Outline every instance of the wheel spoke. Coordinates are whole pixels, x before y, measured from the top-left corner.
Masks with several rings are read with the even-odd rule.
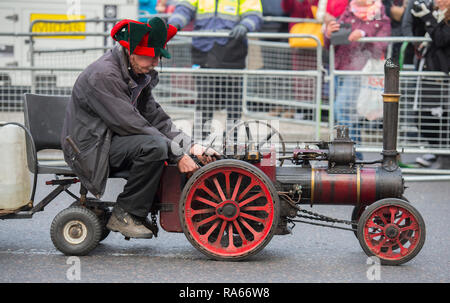
[[[239,220],[253,235],[255,239],[257,235],[260,234],[260,233],[253,229],[243,218],[239,218]]]
[[[199,227],[208,223],[218,218],[218,216],[216,215],[212,215],[214,216],[211,216],[197,223],[198,228]]]
[[[395,224],[399,226],[403,221],[404,220],[409,217],[403,212],[402,216],[401,216]]]
[[[387,241],[387,239],[385,238],[380,241],[382,242],[380,242],[376,245],[374,247],[374,252],[377,254],[379,254],[381,250],[381,249],[383,246]]]
[[[235,221],[237,220],[233,221],[233,223],[240,236],[242,240],[242,244],[245,245],[247,244],[247,241],[237,221]]]
[[[385,217],[384,216],[384,212],[382,211],[378,213],[377,216],[382,221],[384,225],[388,224]]]
[[[263,192],[262,192],[260,192],[256,194],[247,199],[246,200],[239,203],[239,207],[242,207],[251,202],[265,195],[264,194]]]
[[[418,227],[417,223],[412,223],[411,225],[401,228],[400,229],[401,232],[403,232],[411,230],[415,231],[418,230],[419,227]]]
[[[213,180],[214,183],[222,201],[225,201],[226,199],[226,198],[220,185],[216,177],[214,177]]]
[[[195,210],[191,210],[190,213],[192,217],[196,215],[202,214],[206,214],[215,212],[215,209],[211,208],[207,208],[205,209]]]
[[[263,206],[246,206],[241,208],[241,211],[262,211],[269,212],[270,209],[268,204],[267,204]]]
[[[214,202],[207,199],[203,198],[199,196],[195,196],[193,199],[193,200],[201,202],[210,206],[215,207],[217,206],[217,203]]]
[[[257,185],[257,184],[252,178],[251,182],[239,196],[237,200],[240,201],[253,187]]]
[[[373,234],[369,234],[369,237],[372,239],[379,236],[383,235],[383,233],[381,232]]]
[[[367,225],[368,228],[374,228],[378,229],[382,231],[384,228],[380,226],[379,225],[374,223],[375,222],[369,222]]]
[[[394,223],[395,221],[395,215],[397,211],[398,210],[394,207],[390,207],[389,210],[391,215],[390,219],[390,223]]]
[[[231,172],[226,172],[224,173],[225,177],[225,181],[226,193],[226,197],[229,198],[230,198],[230,194],[231,190],[230,185],[230,178]]]
[[[404,255],[408,254],[408,249],[403,246],[402,244],[398,239],[396,243],[397,243],[397,244],[400,248],[400,253],[402,256],[406,256]]]
[[[232,224],[229,224],[228,227],[228,233],[229,243],[228,247],[231,247],[229,248],[233,249],[235,248],[233,240],[233,231]]]
[[[205,184],[203,184],[198,188],[204,190],[205,192],[215,200],[219,202],[223,201],[222,200],[208,188],[207,188]]]
[[[262,223],[265,223],[265,219],[256,217],[245,213],[240,213],[240,216],[248,219],[254,221]]]
[[[231,196],[231,200],[235,201],[236,197],[240,187],[243,176],[241,175],[239,175],[237,182],[236,182],[232,197]]]
[[[200,236],[202,238],[206,240],[207,242],[207,240],[211,234],[217,227],[219,225],[220,221],[216,221],[208,230],[204,235]]]
[[[220,243],[225,230],[226,224],[227,226],[227,221],[223,220],[225,221],[222,221],[221,227],[217,238],[215,242],[214,241],[214,245],[218,246]]]

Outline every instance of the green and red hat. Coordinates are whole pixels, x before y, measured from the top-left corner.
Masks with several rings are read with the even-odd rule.
[[[166,58],[171,58],[170,54],[166,49],[166,44],[177,32],[177,28],[171,25],[167,25],[162,19],[158,17],[150,18],[147,24],[141,22],[128,19],[124,19],[116,24],[111,31],[111,37],[121,45],[128,49],[131,54],[153,57],[158,56],[158,57],[162,56]]]

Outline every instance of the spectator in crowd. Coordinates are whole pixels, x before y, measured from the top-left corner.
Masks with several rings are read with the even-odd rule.
[[[430,37],[432,42],[422,43],[419,47],[421,53],[423,70],[428,71],[441,71],[448,75],[450,70],[450,0],[435,0],[434,4],[421,1],[415,1],[408,6],[408,22],[417,24],[414,29],[416,33],[421,33],[425,32],[425,36]],[[426,138],[431,146],[448,148],[450,141],[450,131],[448,95],[449,78],[440,79],[431,77],[417,82],[418,89],[420,87],[421,97],[419,109],[420,115],[418,123],[423,137]],[[423,157],[418,157],[417,162],[422,165],[434,168],[450,168],[450,155],[426,155]],[[419,28],[420,24],[424,27]]]
[[[138,5],[139,15],[143,17],[139,17],[139,22],[141,22],[145,23],[148,19],[148,15],[153,15],[158,13],[156,9],[157,3],[158,0],[138,0]]]
[[[289,56],[289,68],[293,70],[316,70],[317,68],[316,48],[296,47],[291,49]],[[317,10],[318,0],[281,0],[282,8],[287,15],[292,18],[297,18],[314,19]],[[314,89],[311,83],[307,78],[299,76],[293,78],[292,91],[296,100],[309,102],[314,97]],[[285,108],[277,107],[268,114],[275,116],[281,116],[282,118],[297,119],[312,119],[313,112],[311,109],[297,108],[298,109],[291,108],[287,109]],[[292,33],[292,28],[298,23],[294,22],[290,22],[288,25],[288,30]],[[303,34],[311,34],[310,32],[306,32]]]
[[[261,0],[263,11],[263,16],[278,17],[282,17],[287,16],[283,9],[281,3],[282,5],[282,0]],[[272,21],[268,22],[264,21],[260,30],[263,32],[269,32],[274,33],[287,32],[288,30],[286,22],[278,22]]]
[[[282,7],[285,13],[286,13],[292,18],[306,18],[313,19],[314,15],[312,10],[312,6],[316,6],[317,8],[318,0],[282,0]],[[297,23],[293,22],[289,24],[289,30]]]
[[[169,14],[173,13],[173,12],[178,1],[179,0],[158,0],[155,8],[157,12],[161,14],[164,13]]]
[[[358,43],[357,41],[363,37],[383,37],[390,36],[390,20],[385,14],[384,7],[380,0],[352,0],[347,7],[343,14],[335,21],[330,21],[327,26],[325,36],[326,45],[328,45],[332,33],[338,31],[341,23],[351,24],[351,32],[348,38],[349,44],[335,45],[335,70],[362,70],[370,58],[379,59],[383,58],[387,48],[387,43],[383,42],[369,43]],[[360,131],[357,124],[356,102],[360,89],[360,77],[341,77],[337,83],[334,105],[335,124],[348,125],[351,138],[357,143],[361,142]],[[362,155],[358,152],[357,157],[362,160]]]
[[[139,0],[138,2],[138,6],[139,10],[147,13],[148,14],[156,14],[157,12],[156,8],[158,0]]]
[[[318,6],[320,0],[282,0],[282,7],[285,12],[288,13],[290,17],[295,18],[314,18],[314,13],[312,8]],[[326,11],[323,22],[326,24],[340,16],[345,10],[347,6],[349,0],[328,0],[327,2]],[[289,29],[296,24],[294,23],[289,23]]]
[[[208,0],[201,1],[191,0],[183,0],[178,3],[168,22],[179,29],[184,27],[194,18],[194,30],[217,31],[230,31],[229,37],[194,37],[192,41],[192,58],[193,64],[201,68],[214,68],[241,69],[245,68],[248,49],[246,33],[260,30],[262,23],[262,6],[260,0],[242,0],[238,1]],[[242,76],[223,76],[213,77],[197,76],[196,83],[198,94],[196,109],[196,117],[194,123],[194,133],[195,137],[201,136],[203,140],[210,134],[210,124],[205,122],[212,120],[214,110],[221,109],[225,106],[227,110],[227,118],[226,129],[228,130],[241,118],[242,104]]]
[[[425,58],[426,58],[424,68],[425,70],[436,71],[442,71],[447,74],[449,74],[450,68],[450,0],[435,0],[435,8],[428,8],[424,2],[415,1],[415,7],[410,12],[414,17],[419,18],[423,21],[426,34],[433,40],[426,46],[428,49]]]
[[[327,5],[326,13],[324,17],[324,21],[325,25],[339,17],[345,10],[348,4],[349,0],[328,0]]]
[[[323,22],[325,26],[329,22],[340,16],[347,6],[348,0],[328,0],[325,7],[319,8],[323,0],[282,0],[282,7],[285,13],[290,17],[294,18],[317,19]],[[292,49],[290,64],[290,68],[294,70],[317,70],[317,65],[316,50],[313,48],[300,47],[296,49]],[[295,79],[294,88],[295,98],[300,101],[310,100],[315,93],[305,77],[299,77]],[[309,109],[291,109],[282,113],[281,108],[277,108],[269,114],[274,115],[280,115],[287,118],[305,119],[312,119],[313,111]],[[328,55],[326,49],[322,54],[322,62],[326,68],[328,65]],[[327,83],[323,82],[323,97],[327,99],[327,90],[326,92]],[[291,21],[288,28],[290,32],[296,23]],[[304,32],[304,34],[315,34],[311,32]],[[303,32],[294,32],[298,34]]]
[[[385,7],[386,15],[390,18],[391,22],[391,36],[403,36],[402,31],[402,21],[408,0],[382,0]],[[394,43],[392,49],[392,59],[397,63],[400,55],[400,51],[402,44],[401,42],[397,43]],[[408,47],[405,55],[405,59],[408,59],[403,63],[412,63],[411,58],[413,54],[413,47]]]

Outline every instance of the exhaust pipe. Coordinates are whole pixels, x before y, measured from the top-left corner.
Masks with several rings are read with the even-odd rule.
[[[387,59],[385,63],[384,70],[385,77],[384,82],[383,107],[383,149],[382,153],[383,157],[382,166],[384,170],[391,172],[398,169],[397,135],[398,125],[398,115],[400,94],[399,91],[399,65],[395,64],[391,59]]]

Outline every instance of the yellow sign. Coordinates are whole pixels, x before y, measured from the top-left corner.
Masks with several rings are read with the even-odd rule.
[[[61,21],[65,20],[70,21],[68,22],[37,22],[33,25],[32,30],[33,33],[44,33],[48,32],[57,33],[73,33],[77,32],[82,33],[86,32],[86,23],[84,22],[69,22],[74,20],[85,19],[85,16],[74,16],[62,14],[35,14],[31,13],[30,16],[30,22],[33,22],[35,20],[56,20]],[[37,38],[48,38],[71,39],[85,39],[85,36],[65,36],[34,36]]]

